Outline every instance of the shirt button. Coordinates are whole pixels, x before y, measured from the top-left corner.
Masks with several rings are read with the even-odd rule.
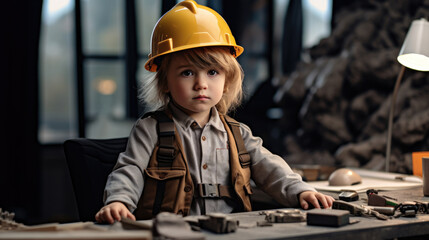
[[[202,140],[205,141],[206,139],[206,137],[204,136],[202,136]]]
[[[207,169],[208,167],[207,163],[206,165],[205,163],[203,166],[203,169]]]
[[[193,128],[197,126],[197,124],[198,123],[194,122],[191,124],[191,128],[192,126]]]
[[[191,186],[190,185],[186,185],[184,189],[185,192],[187,192],[191,191]]]

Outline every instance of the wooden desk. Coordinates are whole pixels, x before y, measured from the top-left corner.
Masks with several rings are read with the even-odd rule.
[[[83,230],[75,230],[73,231],[44,232],[0,232],[0,239],[15,240],[79,240],[145,240],[152,239],[150,232],[146,231],[109,231],[103,232]]]
[[[429,235],[429,215],[413,218],[401,218],[384,221],[378,220],[374,218],[354,217],[350,218],[361,221],[357,223],[337,228],[332,227],[308,226],[305,222],[299,223],[278,223],[268,227],[262,227],[240,228],[234,233],[220,235],[206,232],[207,239],[226,239],[230,240],[241,239],[327,239],[351,239],[355,240],[360,239],[392,239],[402,237]],[[233,214],[234,219],[240,220],[240,226],[247,225],[251,225],[258,221],[263,221],[264,217],[255,212],[245,213]]]
[[[419,214],[414,218],[410,218],[402,217],[385,221],[379,220],[373,217],[351,217],[352,220],[358,220],[358,223],[337,228],[333,227],[309,226],[304,222],[300,223],[277,223],[272,226],[262,227],[257,227],[256,222],[264,220],[265,216],[259,214],[259,211],[230,214],[233,219],[239,220],[240,226],[235,233],[221,234],[216,234],[206,231],[202,231],[207,239],[225,240],[248,239],[345,239],[351,239],[355,240],[362,239],[368,240],[373,239],[389,239],[413,237],[420,237],[417,239],[429,239],[429,214]],[[83,230],[56,232],[0,232],[0,239],[66,239],[70,240],[83,239],[151,239],[150,231],[126,231],[119,228],[120,224],[116,222],[115,227],[103,225],[109,230],[103,231],[93,231]],[[399,202],[416,200],[425,201],[429,201],[429,197],[423,197],[422,187],[408,190],[379,192],[379,194],[397,198]],[[360,194],[360,204],[366,198],[366,194]],[[338,193],[326,193],[336,198]]]
[[[419,214],[414,218],[410,218],[402,217],[385,221],[379,220],[374,217],[351,217],[352,220],[358,220],[358,223],[336,228],[337,227],[308,226],[305,222],[299,223],[279,223],[266,227],[261,227],[239,228],[236,232],[222,235],[205,232],[207,239],[225,240],[246,239],[337,239],[352,239],[354,240],[363,239],[367,240],[372,239],[389,239],[413,237],[423,237],[417,239],[429,239],[429,214]],[[423,196],[422,187],[398,191],[387,191],[379,192],[380,195],[384,195],[398,199],[399,202],[408,201],[429,201],[429,198]],[[240,226],[252,226],[258,221],[263,221],[266,216],[260,215],[258,211],[255,212],[231,214],[230,216],[240,221]],[[365,204],[366,194],[362,193],[359,197],[359,201],[354,203]],[[338,193],[326,192],[324,193],[332,196],[337,199]]]
[[[52,240],[56,239],[61,240],[145,240],[152,239],[151,232],[147,230],[141,230],[127,231],[122,229],[121,223],[117,222],[112,225],[101,225],[90,222],[76,222],[78,223],[58,224],[48,224],[38,225],[39,230],[36,231],[0,231],[0,239],[15,240]]]

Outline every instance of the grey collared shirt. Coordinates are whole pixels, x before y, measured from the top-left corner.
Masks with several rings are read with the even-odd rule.
[[[228,139],[226,131],[216,109],[212,108],[210,120],[205,126],[199,126],[197,122],[173,105],[169,104],[178,133],[182,141],[190,172],[195,186],[199,183],[217,183],[223,185],[231,185],[230,180],[228,144]],[[131,132],[126,150],[119,155],[117,163],[107,181],[104,196],[105,205],[116,200],[125,203],[131,211],[135,210],[144,186],[143,172],[147,166],[153,150],[157,142],[156,119],[149,117],[137,120]],[[304,191],[315,191],[314,188],[302,181],[301,176],[293,172],[284,159],[272,153],[262,146],[262,140],[258,137],[253,136],[248,126],[240,123],[240,128],[246,149],[251,157],[251,165],[252,179],[258,187],[272,197],[281,204],[288,207],[298,207],[298,194]],[[210,199],[194,198],[191,208],[191,215],[198,215],[213,212],[229,213],[234,210],[234,203],[224,199]]]

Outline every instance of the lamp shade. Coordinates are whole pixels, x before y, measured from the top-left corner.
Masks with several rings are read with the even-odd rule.
[[[421,19],[413,21],[409,30],[407,34],[397,59],[400,63],[406,67],[416,70],[421,71],[429,71],[429,22],[425,19]]]

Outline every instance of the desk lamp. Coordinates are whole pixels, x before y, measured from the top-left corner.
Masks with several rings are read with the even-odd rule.
[[[390,108],[388,124],[388,130],[386,146],[386,154],[385,171],[389,172],[391,149],[392,134],[392,130],[394,110],[396,99],[401,80],[403,76],[406,67],[414,70],[421,71],[429,71],[429,22],[423,18],[421,19],[413,21],[397,58],[398,61],[402,66],[394,87]]]

